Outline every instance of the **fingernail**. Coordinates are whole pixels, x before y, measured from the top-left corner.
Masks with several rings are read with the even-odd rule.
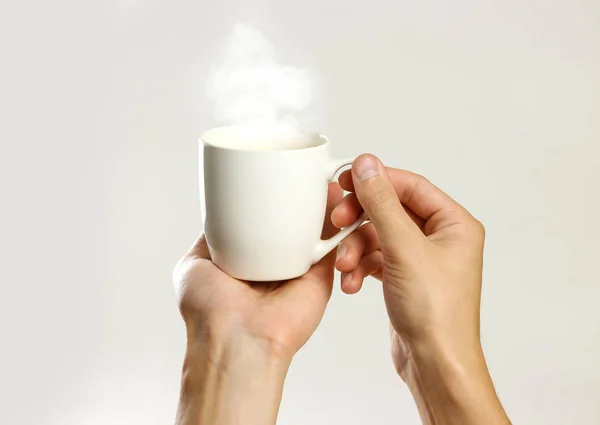
[[[341,285],[342,289],[344,289],[348,287],[352,284],[352,277],[351,273],[342,273],[341,280]]]
[[[335,211],[338,209],[339,205],[332,210],[331,216],[330,214],[330,219],[333,225],[337,228],[341,228],[341,227],[335,224],[334,221]]]
[[[378,162],[373,156],[364,156],[357,162],[356,167],[356,172],[359,179],[361,181],[368,179],[377,175],[379,167]]]
[[[336,262],[343,258],[346,255],[347,251],[347,247],[344,245],[340,245],[337,251]]]

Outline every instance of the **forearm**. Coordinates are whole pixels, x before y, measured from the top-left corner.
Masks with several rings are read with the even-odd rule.
[[[176,425],[236,425],[242,423],[246,425],[275,425],[283,388],[283,385],[289,362],[273,355],[264,346],[248,337],[235,337],[224,341],[215,339],[189,344],[184,362],[181,393]]]
[[[435,343],[415,347],[411,359],[406,365],[406,373],[407,383],[414,397],[424,425],[511,425],[509,420],[497,397],[480,345],[477,344],[468,349],[463,347],[462,353],[448,349],[441,344]]]

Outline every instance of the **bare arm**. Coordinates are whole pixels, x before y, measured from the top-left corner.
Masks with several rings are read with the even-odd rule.
[[[461,358],[454,356],[444,349],[442,344],[433,343],[415,348],[411,355],[411,360],[406,363],[403,374],[414,398],[424,424],[464,425],[473,424],[506,425],[510,423],[498,399],[480,347],[476,346],[471,347],[468,354]]]
[[[219,425],[235,424],[256,425],[275,424],[280,403],[284,380],[290,361],[279,357],[266,344],[241,335],[234,338],[219,336],[211,337],[209,341],[193,341],[197,338],[192,336],[184,362],[180,402],[176,425],[200,425],[204,424]]]

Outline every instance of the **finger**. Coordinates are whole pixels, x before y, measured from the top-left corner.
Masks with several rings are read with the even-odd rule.
[[[351,170],[347,170],[343,172],[342,172],[338,178],[339,183],[343,190],[350,192],[354,192],[354,184],[352,178]]]
[[[354,193],[350,193],[344,197],[342,201],[333,210],[331,216],[331,221],[336,227],[341,228],[348,226],[355,222],[363,211],[359,201]]]
[[[388,174],[401,203],[405,205],[419,217],[424,223],[423,229],[427,236],[449,225],[465,219],[465,218],[474,219],[461,205],[424,177],[408,171],[395,169],[388,169]]]
[[[310,306],[302,308],[316,309],[314,311],[324,310],[331,297],[333,286],[333,267],[327,267],[323,262],[316,264],[304,275],[298,278],[292,279],[281,284],[274,295],[283,303],[283,300],[289,300],[288,304],[294,308],[299,308],[299,302],[304,306]]]
[[[337,250],[336,267],[340,272],[350,272],[356,268],[363,256],[379,249],[379,239],[375,227],[371,222],[361,226],[341,243]]]
[[[420,228],[428,235],[433,233],[442,228],[455,223],[462,218],[474,219],[465,208],[425,178],[412,172],[386,167],[387,171],[402,204],[408,207],[407,213]],[[354,186],[350,172],[346,171],[339,176],[340,185],[344,190],[354,192]],[[345,218],[346,214],[335,210],[334,215]],[[338,227],[342,227],[347,224],[335,222]]]
[[[195,258],[200,259],[211,259],[209,250],[205,234],[202,234],[194,243],[188,252],[187,257]]]
[[[336,207],[334,209],[331,215],[332,223],[339,229],[349,226],[356,221],[363,211],[359,201],[355,193],[351,193],[346,195],[340,204]],[[425,221],[408,208],[409,207],[404,206],[405,211],[417,226],[423,231],[424,229]]]
[[[335,227],[332,223],[331,217],[332,213],[336,206],[340,204],[343,200],[343,191],[338,183],[334,182],[329,183],[328,190],[327,206],[325,218],[322,235],[322,238],[329,238],[333,236],[338,232],[338,228]]]
[[[352,170],[352,176],[357,197],[360,203],[369,216],[378,232],[382,251],[395,255],[413,255],[415,243],[422,242],[423,236],[421,232],[408,215],[402,206],[385,168],[375,156],[369,155],[361,155],[355,160]]]
[[[351,272],[343,274],[341,283],[342,291],[348,294],[353,294],[358,292],[362,288],[363,282],[366,277],[371,275],[381,280],[381,276],[383,267],[383,254],[381,251],[377,250],[363,257],[356,268]]]
[[[441,206],[461,206],[457,202],[422,176],[408,171],[389,167],[385,167],[389,177],[400,199],[401,203],[409,207],[420,217],[425,220],[429,219]],[[341,186],[345,191],[354,192],[354,183],[349,169],[342,173],[339,178],[339,182]]]

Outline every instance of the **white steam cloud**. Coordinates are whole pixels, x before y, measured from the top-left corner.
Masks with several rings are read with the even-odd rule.
[[[289,66],[285,66],[276,62],[273,46],[260,32],[248,25],[236,24],[221,54],[213,64],[206,86],[207,96],[215,103],[215,119],[221,123],[228,125],[240,125],[267,128],[292,129],[297,127],[297,115],[308,106],[311,100],[311,85],[306,72]]]

